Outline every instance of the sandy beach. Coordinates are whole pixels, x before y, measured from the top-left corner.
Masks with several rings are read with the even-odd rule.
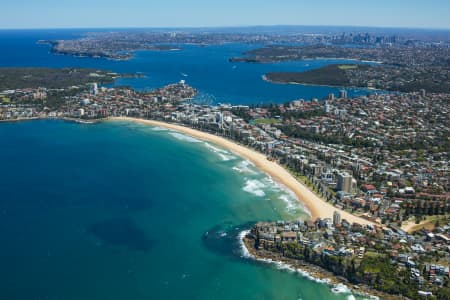
[[[129,121],[154,126],[158,126],[181,132],[190,136],[216,144],[230,151],[239,156],[252,162],[258,168],[269,175],[276,181],[285,186],[294,192],[299,200],[307,209],[310,212],[312,219],[321,218],[332,218],[335,211],[339,211],[342,218],[352,223],[367,224],[371,224],[372,222],[336,208],[319,197],[301,183],[283,167],[276,163],[268,160],[265,155],[224,138],[214,135],[179,125],[156,121],[125,117],[116,117],[109,120]]]

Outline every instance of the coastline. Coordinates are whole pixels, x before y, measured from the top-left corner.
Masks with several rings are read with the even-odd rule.
[[[262,80],[272,84],[287,85],[294,85],[311,86],[315,86],[333,88],[349,89],[360,90],[385,91],[384,90],[371,87],[367,87],[349,86],[328,85],[316,84],[309,83],[289,82],[285,82],[275,81],[268,78],[267,77],[265,73],[263,76],[262,74]]]
[[[25,117],[27,118],[22,118],[8,119],[0,120],[0,123],[12,123],[17,122],[28,121],[41,120],[45,118],[37,117],[29,117],[31,118]]]
[[[294,193],[299,201],[303,204],[310,214],[312,219],[321,218],[333,218],[333,212],[338,211],[341,215],[342,219],[345,219],[351,223],[358,223],[363,225],[368,224],[374,224],[370,221],[365,219],[351,214],[345,211],[340,210],[317,196],[304,185],[300,182],[287,170],[278,164],[267,159],[266,156],[256,151],[219,136],[179,125],[159,121],[149,120],[127,117],[115,117],[107,119],[113,121],[125,121],[134,122],[146,125],[163,127],[168,129],[175,130],[193,137],[213,143],[222,147],[241,157],[250,161],[259,169],[270,176],[277,182],[286,187]]]
[[[243,258],[250,259],[255,261],[274,265],[279,269],[299,274],[302,276],[319,283],[325,284],[336,289],[335,294],[352,294],[370,298],[371,299],[381,299],[390,300],[407,299],[405,298],[385,293],[374,289],[364,284],[359,284],[357,285],[349,283],[345,278],[335,276],[333,273],[313,264],[280,256],[270,252],[264,253],[260,253],[255,248],[251,246],[252,241],[246,237],[250,230],[240,232],[242,233],[238,236]]]
[[[262,64],[281,63],[286,62],[305,61],[326,60],[328,61],[333,60],[352,61],[364,63],[375,64],[380,65],[385,63],[381,61],[371,60],[364,60],[352,58],[338,57],[318,57],[310,58],[294,59],[278,60],[274,59],[264,60],[252,60],[252,58],[246,57],[232,57],[228,60],[231,62],[236,62],[251,63]]]
[[[52,118],[46,117],[23,117],[25,118],[20,117],[20,118],[0,120],[0,123],[10,123],[27,121],[46,120],[59,120],[76,123],[81,124],[94,124],[99,122],[102,120],[85,120],[77,118],[63,117],[56,117]]]

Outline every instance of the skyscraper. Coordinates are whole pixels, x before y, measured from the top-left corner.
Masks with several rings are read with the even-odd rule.
[[[340,224],[341,220],[341,216],[339,212],[335,211],[333,214],[333,225],[335,226],[339,224]]]
[[[337,189],[338,191],[342,191],[347,193],[351,193],[352,191],[352,182],[353,178],[350,174],[343,172],[345,173],[342,173],[338,174]]]
[[[97,95],[98,93],[98,85],[97,83],[94,83],[90,84],[90,93],[93,95]]]
[[[347,91],[343,89],[344,90],[340,90],[339,93],[339,98],[341,98],[346,99],[348,95]]]
[[[426,97],[426,90],[425,89],[421,89],[420,92],[420,93],[422,97]]]

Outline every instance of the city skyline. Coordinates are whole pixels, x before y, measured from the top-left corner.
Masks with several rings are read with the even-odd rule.
[[[140,0],[132,0],[124,2],[102,0],[91,2],[85,0],[61,2],[50,0],[36,2],[28,0],[22,0],[3,4],[3,9],[5,13],[0,20],[0,29],[79,28],[113,28],[178,27],[224,27],[285,25],[378,27],[411,28],[450,29],[450,21],[445,15],[450,9],[450,3],[440,0],[425,2],[416,0],[412,1],[399,0],[394,3],[386,0],[370,3],[352,0],[337,3],[330,0],[323,0],[314,2],[285,0],[279,1],[268,1],[263,4],[254,0],[243,1],[231,0],[226,2],[214,3],[203,0],[195,0],[187,3],[180,0],[171,0],[157,3]]]

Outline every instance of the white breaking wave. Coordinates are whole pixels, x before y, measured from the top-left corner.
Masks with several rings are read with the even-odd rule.
[[[308,210],[304,207],[298,199],[296,195],[289,189],[283,185],[279,183],[274,181],[269,175],[261,179],[253,179],[245,178],[245,184],[243,188],[244,191],[250,193],[259,197],[263,197],[269,195],[268,200],[274,199],[281,200],[285,205],[285,211],[291,214],[295,214],[301,211],[305,212],[306,214],[310,214]],[[240,167],[236,166],[232,168],[241,173],[248,171],[252,172],[256,174],[257,172],[252,170],[248,167],[251,163],[244,161],[238,164]]]
[[[278,197],[278,199],[283,201],[284,202],[286,206],[286,210],[291,213],[295,213],[299,210],[301,210],[310,215],[309,211],[304,207],[298,199],[294,192],[285,186],[275,181],[269,176],[264,179],[264,182],[268,183],[267,184],[267,186],[271,186],[272,191],[282,194]]]
[[[241,257],[248,258],[255,258],[248,250],[246,246],[245,245],[243,240],[245,236],[249,233],[250,233],[250,230],[243,230],[238,236],[241,253]]]
[[[240,162],[235,166],[232,169],[240,173],[256,174],[256,171],[252,170],[250,167],[250,166],[254,167],[254,164],[247,160],[244,160]]]
[[[263,189],[266,187],[264,183],[256,179],[247,179],[243,188],[243,190],[247,192],[255,195],[259,197],[264,197],[266,194]]]
[[[349,288],[344,284],[341,283],[336,285],[332,288],[332,292],[336,294],[342,294],[340,293],[347,294],[351,294],[351,292]]]
[[[229,154],[229,152],[225,150],[218,148],[208,143],[205,143],[205,145],[206,147],[214,152],[220,153],[224,153]]]
[[[180,140],[193,143],[198,143],[203,141],[197,139],[190,136],[185,135],[178,132],[169,132],[170,135]]]
[[[222,153],[217,153],[222,160],[223,161],[227,161],[236,159],[236,157],[231,155],[227,155]]]
[[[296,212],[299,207],[299,206],[296,202],[298,201],[294,199],[294,201],[289,195],[283,194],[285,195],[280,195],[278,198],[284,202],[285,202],[287,211],[292,212]]]
[[[218,155],[222,160],[223,161],[227,161],[235,159],[238,159],[229,152],[227,151],[216,147],[208,143],[205,143],[205,146],[210,150]]]
[[[154,127],[151,127],[153,131],[168,131],[168,129],[162,127],[156,126],[152,126]]]

